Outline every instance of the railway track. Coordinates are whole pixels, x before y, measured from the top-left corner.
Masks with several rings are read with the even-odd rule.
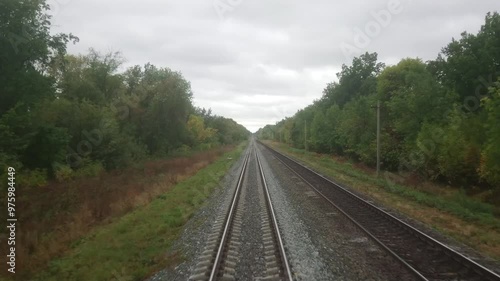
[[[257,194],[259,205],[259,225],[253,225],[252,232],[261,234],[260,245],[252,245],[252,247],[262,247],[265,266],[263,271],[251,276],[251,280],[293,280],[290,268],[269,193],[266,181],[254,143],[251,143],[244,160],[235,190],[227,212],[215,223],[202,253],[199,257],[194,273],[188,280],[244,280],[238,274],[238,266],[244,263],[255,263],[255,259],[250,258],[248,254],[242,251],[242,227],[248,227],[243,225],[245,212],[248,207],[245,198],[257,187]],[[252,185],[247,178],[253,176],[258,177],[260,184]],[[251,169],[251,164],[256,165],[255,169]],[[249,174],[251,170],[255,174]]]
[[[451,248],[358,196],[336,183],[292,159],[261,143],[267,149],[285,166],[355,224],[391,255],[401,263],[417,277],[422,280],[436,280],[499,281],[500,275]]]

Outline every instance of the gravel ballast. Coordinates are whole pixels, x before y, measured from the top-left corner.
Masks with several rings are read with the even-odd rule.
[[[271,154],[259,145],[261,153],[264,157],[262,163],[266,176],[278,219],[289,255],[289,259],[293,267],[297,280],[416,280],[413,276],[392,257],[385,252],[363,232],[349,220],[337,211],[303,182],[295,176]]]
[[[296,177],[264,148],[255,144],[260,157],[289,262],[291,266],[294,280],[415,280],[412,275],[393,258],[386,253],[365,234],[346,218],[335,210],[305,184]],[[236,186],[247,149],[233,166],[221,182],[220,186],[185,226],[182,234],[178,241],[172,246],[167,255],[180,253],[185,260],[175,267],[163,269],[148,280],[188,280],[196,267],[196,258],[203,250],[214,223],[226,213]],[[262,233],[260,233],[260,215],[262,211],[259,203],[261,195],[258,191],[262,187],[257,173],[256,158],[251,156],[245,180],[248,189],[242,194],[245,206],[242,226],[240,256],[242,262],[237,264],[235,273],[237,280],[257,280],[265,269],[262,251]]]

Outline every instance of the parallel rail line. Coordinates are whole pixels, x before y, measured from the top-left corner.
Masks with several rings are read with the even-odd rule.
[[[284,165],[334,207],[348,218],[398,261],[415,275],[420,280],[455,280],[500,281],[500,275],[469,258],[396,217],[353,193],[337,183],[316,172],[293,159],[260,142],[265,147]]]

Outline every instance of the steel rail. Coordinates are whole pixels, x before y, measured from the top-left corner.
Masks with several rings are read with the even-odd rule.
[[[269,211],[270,212],[273,226],[281,257],[282,266],[284,270],[285,278],[290,281],[293,281],[291,270],[288,262],[287,257],[278,224],[274,209],[270,195],[268,186],[267,185],[265,175],[258,154],[257,149],[255,153],[260,173],[265,192],[266,201],[268,205]]]
[[[239,199],[239,196],[243,181],[243,179],[247,169],[246,168],[249,161],[250,150],[245,157],[243,166],[238,180],[237,185],[232,201],[229,211],[226,217],[226,221],[222,236],[221,241],[218,248],[210,275],[208,280],[212,281],[216,280],[222,258],[230,229],[234,215],[236,206]]]

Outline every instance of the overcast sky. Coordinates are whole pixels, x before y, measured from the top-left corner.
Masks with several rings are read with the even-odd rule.
[[[444,46],[463,31],[474,33],[478,31],[488,11],[500,10],[500,3],[496,0],[387,0],[365,1],[358,0],[342,1],[327,0],[307,1],[285,0],[51,0],[54,32],[70,32],[79,37],[81,42],[68,47],[71,54],[84,53],[92,47],[101,52],[120,51],[127,60],[125,67],[149,63],[179,71],[191,82],[195,105],[212,109],[213,113],[232,118],[253,132],[267,124],[272,124],[306,106],[321,97],[323,89],[328,82],[335,81],[342,64],[349,64],[353,57],[365,52],[378,52],[380,61],[393,65],[405,57],[418,57],[424,60],[434,59]]]

